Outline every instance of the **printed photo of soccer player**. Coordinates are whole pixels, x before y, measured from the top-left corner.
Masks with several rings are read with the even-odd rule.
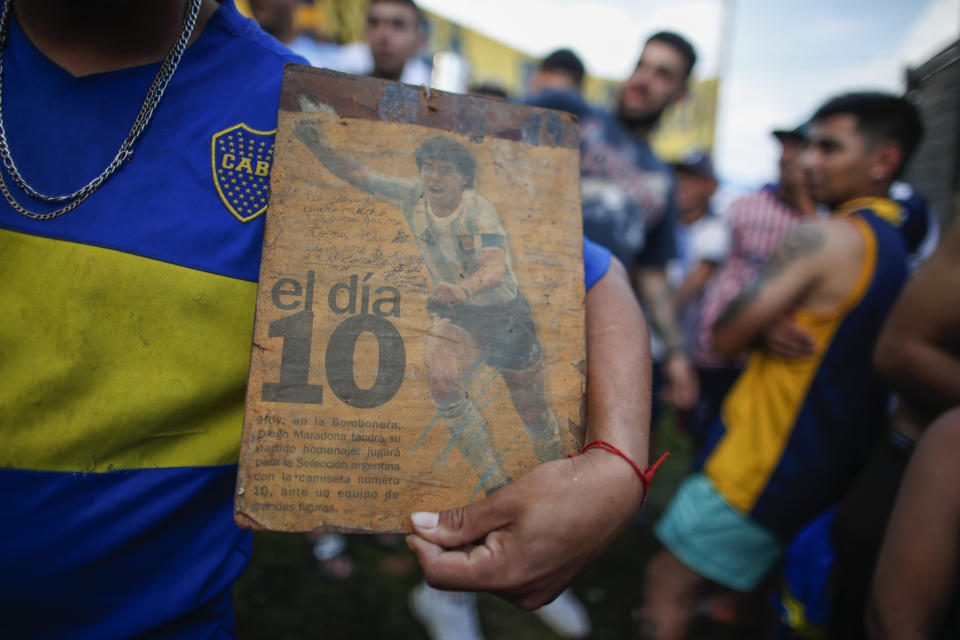
[[[432,322],[423,349],[429,389],[451,439],[447,448],[455,445],[480,478],[478,488],[489,494],[509,482],[489,437],[488,424],[475,399],[466,390],[482,361],[495,370],[503,379],[539,462],[560,458],[566,451],[557,420],[546,399],[543,355],[529,303],[519,289],[504,228],[495,207],[473,188],[477,161],[468,148],[451,137],[438,136],[427,139],[413,153],[420,179],[409,179],[383,174],[363,165],[348,152],[329,145],[319,120],[303,119],[296,124],[294,134],[331,173],[381,201],[390,203],[400,212],[415,239],[433,285],[426,308]]]

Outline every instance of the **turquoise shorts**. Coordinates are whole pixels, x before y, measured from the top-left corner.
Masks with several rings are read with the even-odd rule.
[[[656,537],[682,563],[702,576],[722,585],[744,592],[753,591],[779,558],[783,548],[772,532],[733,509],[722,499],[709,479],[701,473],[688,477],[680,486],[654,530]]]

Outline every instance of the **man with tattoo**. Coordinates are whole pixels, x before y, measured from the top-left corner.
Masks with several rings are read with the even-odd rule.
[[[742,594],[754,591],[780,556],[783,546],[802,526],[838,499],[866,459],[881,430],[889,396],[872,369],[872,352],[877,336],[907,276],[905,243],[897,226],[900,208],[885,196],[919,142],[923,129],[917,110],[903,98],[879,93],[853,93],[831,99],[814,114],[803,166],[812,197],[832,210],[830,217],[803,224],[790,233],[760,271],[759,278],[731,303],[715,325],[715,346],[721,353],[734,354],[757,342],[785,316],[813,337],[813,353],[797,358],[785,358],[754,347],[745,370],[728,395],[708,437],[698,472],[685,480],[655,530],[664,548],[648,566],[645,615],[648,637],[673,640],[684,636],[701,588],[712,583]]]

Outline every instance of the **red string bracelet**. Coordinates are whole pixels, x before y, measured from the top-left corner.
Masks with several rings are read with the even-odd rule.
[[[649,487],[656,471],[659,466],[670,453],[665,451],[655,463],[644,471],[628,456],[613,445],[603,440],[595,440],[588,443],[581,449],[580,454],[584,453],[590,449],[597,448],[610,452],[619,456],[628,462],[634,470],[640,479],[643,487],[643,495],[640,507],[642,509],[646,501]],[[571,453],[569,457],[574,457]]]

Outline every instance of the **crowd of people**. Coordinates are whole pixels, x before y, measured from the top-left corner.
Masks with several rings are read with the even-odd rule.
[[[644,601],[638,612],[640,638],[684,639],[695,614],[717,610],[761,638],[778,631],[785,637],[866,638],[864,618],[881,540],[913,442],[936,412],[911,425],[908,392],[890,379],[881,332],[888,317],[896,319],[894,305],[911,269],[928,257],[937,236],[937,222],[918,193],[898,180],[920,141],[923,129],[917,109],[904,98],[880,92],[854,92],[829,99],[802,126],[773,132],[781,144],[779,182],[735,201],[718,217],[709,204],[718,184],[708,155],[695,151],[674,166],[675,204],[667,236],[655,233],[664,213],[629,189],[657,183],[657,175],[624,176],[620,154],[627,155],[635,171],[650,171],[648,132],[663,108],[679,98],[695,58],[680,35],[652,35],[632,76],[626,80],[615,114],[597,113],[578,94],[583,65],[567,50],[545,58],[531,103],[569,110],[580,117],[585,235],[611,248],[634,275],[636,293],[657,335],[678,336],[671,342],[696,366],[695,402],[674,392],[678,383],[668,375],[665,394],[653,395],[677,406],[696,453],[695,465],[654,530],[663,547],[647,566]],[[672,275],[672,315],[658,309],[646,286],[652,252]],[[783,621],[771,625],[763,616],[765,597],[781,575],[788,578],[777,594]],[[591,196],[621,186],[621,212],[597,211]],[[957,324],[941,334],[940,356],[956,344]],[[940,412],[957,403],[956,388],[941,387]],[[631,234],[623,222],[649,225],[647,234]],[[941,608],[952,593],[948,587],[938,593]],[[917,390],[916,378],[900,375],[901,382]],[[932,604],[927,603],[925,624],[933,626]],[[898,403],[891,406],[890,389],[902,392]],[[644,105],[633,96],[662,97]],[[638,245],[623,247],[630,237],[643,239]]]
[[[660,547],[648,564],[636,611],[636,639],[682,640],[697,617],[713,618],[749,638],[951,638],[960,632],[956,595],[960,517],[956,456],[960,449],[960,249],[960,222],[942,233],[921,194],[901,180],[924,133],[918,109],[905,97],[874,90],[832,96],[798,126],[771,132],[781,144],[778,180],[719,209],[713,205],[720,180],[707,149],[696,149],[672,163],[656,156],[649,139],[666,109],[685,98],[698,55],[685,36],[665,31],[649,36],[612,109],[589,104],[582,95],[585,67],[573,51],[561,49],[542,59],[523,103],[572,113],[579,118],[587,341],[587,440],[605,443],[570,459],[548,461],[475,503],[443,512],[410,514],[415,533],[406,540],[426,578],[411,596],[413,610],[432,638],[482,638],[472,591],[487,590],[539,615],[564,637],[586,637],[591,622],[567,586],[633,522],[647,495],[651,424],[667,405],[697,452],[689,473],[653,528]],[[106,0],[4,0],[0,21],[0,253],[3,257],[0,338],[0,501],[8,507],[0,585],[0,632],[18,638],[234,637],[230,590],[250,557],[251,535],[233,524],[233,496],[264,216],[232,213],[210,179],[210,141],[240,123],[259,132],[275,129],[283,65],[291,61],[427,85],[430,70],[421,59],[424,20],[413,0],[370,0],[366,45],[349,54],[294,29],[295,0],[248,0],[257,23],[241,16],[231,0],[123,3]],[[319,568],[333,580],[350,575],[349,543],[341,536],[310,536]]]

